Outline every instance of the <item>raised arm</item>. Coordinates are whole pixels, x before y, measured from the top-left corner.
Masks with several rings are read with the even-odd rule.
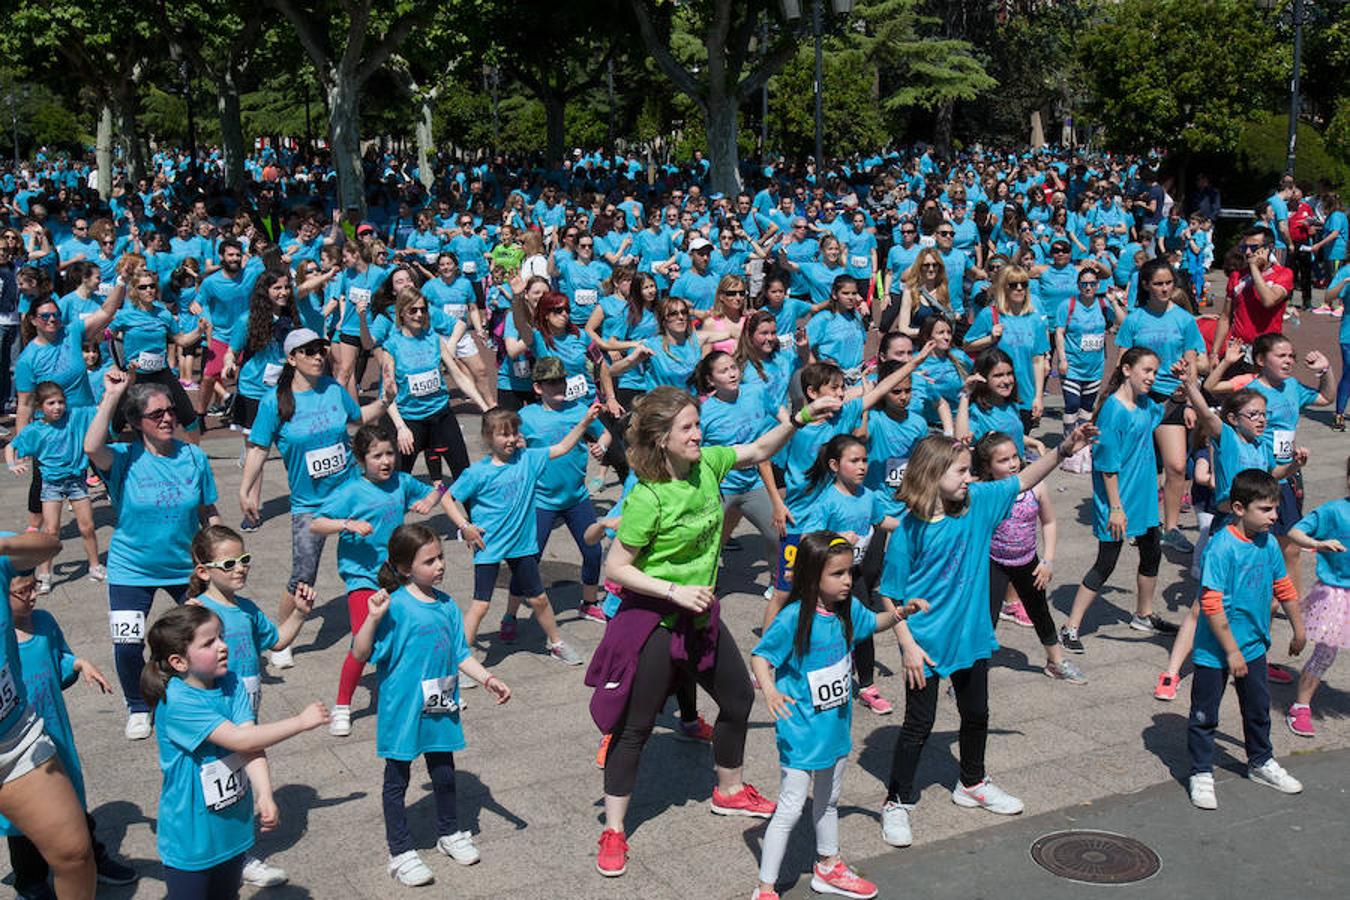
[[[785,445],[796,430],[815,420],[826,418],[836,413],[841,405],[838,398],[831,396],[821,396],[790,417],[784,415],[778,425],[763,434],[753,442],[733,446],[737,454],[735,468],[748,468],[770,459]]]
[[[1058,445],[1056,454],[1046,454],[1030,464],[1018,474],[1021,491],[1029,490],[1046,478],[1055,469],[1058,464],[1089,444],[1098,432],[1096,426],[1086,423],[1079,426]]]

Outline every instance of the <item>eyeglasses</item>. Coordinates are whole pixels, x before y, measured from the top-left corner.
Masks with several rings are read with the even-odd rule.
[[[199,563],[204,567],[210,569],[216,569],[227,572],[232,571],[237,567],[247,567],[251,565],[252,555],[246,552],[237,557],[221,559],[221,560]]]
[[[158,409],[145,411],[141,416],[142,419],[148,419],[157,423],[161,422],[167,416],[172,416],[176,419],[176,413],[172,405]]]
[[[670,310],[665,315],[665,319],[685,318],[689,318],[689,312],[686,310]]]
[[[936,269],[940,267],[939,263],[926,262],[921,264],[921,268],[926,269]]]
[[[62,315],[58,312],[44,312],[35,314],[34,318],[44,321],[50,321],[59,320]]]
[[[917,229],[913,228],[901,228],[900,231],[901,234],[913,234],[917,233]]]
[[[413,306],[405,309],[405,313],[410,314],[424,315],[428,312],[428,308],[425,306]]]
[[[578,245],[579,248],[588,248],[593,247],[593,242],[579,242]]]
[[[297,348],[294,352],[307,357],[321,356],[326,351],[326,345],[319,343],[312,343]]]
[[[1080,280],[1078,283],[1080,289],[1095,288],[1098,286],[1099,282],[1095,280]]]
[[[1251,421],[1263,420],[1267,419],[1267,412],[1263,410],[1255,410],[1253,411],[1242,411],[1238,413],[1238,415]]]
[[[1058,247],[1056,248],[1052,248],[1052,254],[1066,254],[1070,252],[1068,248]]]

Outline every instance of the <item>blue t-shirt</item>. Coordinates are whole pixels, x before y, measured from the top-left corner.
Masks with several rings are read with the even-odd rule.
[[[317,381],[314,390],[294,392],[294,415],[283,424],[278,418],[276,389],[270,390],[261,401],[248,438],[251,444],[267,449],[275,442],[281,453],[287,474],[291,513],[312,513],[317,511],[326,499],[354,473],[348,424],[361,422],[361,411],[355,400],[332,378],[324,376]]]
[[[737,396],[732,402],[724,401],[715,394],[708,396],[700,406],[700,423],[704,446],[734,446],[752,442],[777,424],[774,414],[779,403],[771,399],[761,384],[745,384],[739,388]],[[755,467],[743,469],[732,469],[723,479],[721,487],[724,494],[743,494],[761,487],[760,475]]]
[[[973,439],[977,441],[991,432],[1002,432],[1012,438],[1019,456],[1025,458],[1024,429],[1018,408],[1009,403],[996,404],[986,410],[977,403],[973,402],[969,404],[969,425]]]
[[[569,316],[572,323],[580,327],[586,323],[599,300],[602,284],[612,271],[610,266],[602,260],[594,259],[588,264],[584,265],[578,261],[564,256],[558,256],[557,263],[561,276],[559,280],[562,292],[570,298]]]
[[[339,292],[347,297],[345,311],[339,326],[339,334],[351,337],[360,336],[360,318],[356,304],[360,300],[370,301],[388,276],[391,270],[371,263],[363,272],[358,272],[354,269],[346,269],[339,277]],[[367,309],[367,323],[373,322],[375,311],[372,304]]]
[[[835,481],[813,495],[813,499],[804,516],[797,519],[793,531],[804,534],[816,531],[852,532],[860,538],[853,548],[854,564],[859,565],[874,535],[874,527],[882,522],[887,514],[879,494],[861,485],[856,491],[846,491]]]
[[[791,380],[796,371],[803,366],[794,346],[788,350],[778,350],[760,363],[763,369],[763,375],[753,362],[747,360],[742,369],[742,386],[762,386],[768,399],[775,404],[783,404],[787,399]]]
[[[1065,329],[1064,351],[1068,369],[1067,378],[1088,382],[1102,379],[1104,373],[1105,337],[1108,313],[1114,321],[1114,311],[1101,303],[1093,302],[1090,306],[1071,297],[1057,306],[1055,317],[1055,327]]]
[[[409,761],[427,752],[455,752],[465,748],[459,709],[459,665],[470,656],[460,612],[452,596],[435,590],[433,602],[422,601],[403,586],[391,594],[389,608],[376,629],[370,662],[376,666],[378,683],[376,754],[382,758]]]
[[[1268,532],[1249,538],[1234,533],[1241,525],[1230,525],[1211,537],[1203,553],[1202,589],[1217,591],[1223,595],[1223,608],[1234,640],[1245,661],[1251,661],[1263,655],[1270,645],[1271,606],[1275,582],[1288,574],[1277,539]],[[1216,668],[1227,668],[1226,655],[1213,632],[1207,615],[1202,614],[1196,631],[1193,658],[1195,665]]]
[[[1253,468],[1270,473],[1276,465],[1269,446],[1262,442],[1252,443],[1227,423],[1223,421],[1220,434],[1216,440],[1216,451],[1213,455],[1214,476],[1215,480],[1214,496],[1216,507],[1228,502],[1233,480],[1237,473],[1246,469]]]
[[[0,604],[0,679],[4,680],[12,690],[0,691],[0,734],[9,733],[25,714],[28,703],[21,672],[14,670],[21,663],[9,603]],[[7,598],[10,584],[15,574],[15,569],[9,557],[0,555],[0,584]],[[0,530],[0,538],[13,537],[14,533]]]
[[[35,419],[10,442],[18,458],[32,457],[36,459],[44,480],[50,482],[83,475],[89,463],[83,447],[85,433],[96,412],[96,407],[67,407],[66,413],[55,423],[45,419]]]
[[[552,348],[546,342],[541,332],[535,330],[533,334],[533,344],[532,351],[536,360],[549,356],[555,356],[562,360],[568,383],[567,395],[574,399],[585,399],[589,401],[594,398],[595,388],[588,366],[588,350],[591,344],[590,338],[583,331],[576,334],[566,334],[554,338]]]
[[[838,313],[828,310],[823,310],[811,319],[807,326],[807,335],[812,349],[818,359],[836,363],[845,373],[846,381],[855,382],[860,378],[866,337],[866,331],[857,312]]]
[[[472,522],[484,531],[484,549],[474,551],[474,564],[498,563],[504,560],[534,555],[539,552],[536,528],[536,509],[538,485],[550,462],[549,449],[526,448],[518,451],[504,464],[498,464],[488,455],[469,466],[456,480],[450,490],[452,497],[464,505]]]
[[[770,305],[765,305],[764,310],[769,312],[774,316],[776,328],[779,337],[780,349],[792,349],[797,324],[800,319],[811,314],[812,304],[799,298],[785,297],[780,307],[775,308]]]
[[[863,411],[862,399],[856,398],[845,403],[835,415],[794,430],[792,435],[775,460],[785,471],[785,503],[794,520],[800,521],[807,513],[807,507],[819,490],[807,481],[806,473],[816,459],[821,448],[836,435],[853,432],[860,424]],[[792,526],[795,534],[801,532],[796,526]]]
[[[537,508],[547,510],[566,510],[576,506],[589,497],[585,482],[586,471],[589,452],[583,440],[564,456],[551,460],[540,478],[536,498]],[[572,400],[556,410],[549,409],[541,403],[527,405],[520,410],[521,430],[528,447],[546,449],[559,442],[584,418],[590,405]],[[597,420],[590,423],[586,430],[588,436],[597,439],[604,434],[604,426]]]
[[[1181,384],[1171,372],[1171,367],[1189,351],[1203,356],[1207,351],[1195,319],[1189,312],[1175,305],[1170,305],[1161,315],[1146,306],[1136,308],[1129,312],[1116,337],[1116,345],[1121,350],[1137,346],[1149,348],[1159,357],[1159,365],[1152,392],[1171,395]]]
[[[930,522],[902,508],[899,523],[888,542],[878,591],[900,605],[915,597],[927,599],[930,610],[913,615],[907,621],[910,632],[935,665],[925,667],[925,674],[946,677],[990,656],[998,646],[989,613],[989,547],[995,528],[1008,516],[1021,489],[1017,476],[996,481],[971,483],[966,511],[956,516],[945,515]]]
[[[1113,541],[1108,525],[1110,506],[1102,478],[1105,473],[1117,473],[1119,495],[1127,521],[1125,537],[1136,537],[1159,524],[1157,493],[1156,456],[1152,433],[1163,420],[1165,406],[1146,396],[1136,397],[1134,410],[1128,409],[1112,394],[1103,401],[1096,423],[1100,432],[1093,446],[1093,529],[1098,541]]]
[[[1044,320],[1038,309],[1032,308],[1020,315],[1001,314],[997,321],[1003,328],[1001,338],[993,345],[1007,353],[1011,357],[1019,398],[1019,408],[1030,409],[1035,399],[1035,359],[1049,352],[1050,346]],[[985,306],[977,315],[964,340],[968,342],[991,335],[994,322],[992,306]]]
[[[238,389],[241,396],[260,401],[269,391],[274,389],[286,362],[283,341],[272,340],[259,351],[247,356],[239,367],[238,382]]]
[[[1319,391],[1293,379],[1285,379],[1279,387],[1270,387],[1258,378],[1249,383],[1247,387],[1258,392],[1267,400],[1267,419],[1266,428],[1262,436],[1262,443],[1271,449],[1275,463],[1282,464],[1292,461],[1296,447],[1295,436],[1298,420],[1302,409],[1315,403],[1319,395]]]
[[[411,337],[401,329],[391,329],[380,345],[391,356],[394,366],[394,376],[397,387],[396,405],[401,416],[406,420],[421,421],[429,418],[447,409],[449,396],[441,370],[441,342],[437,334],[429,329]]]
[[[249,696],[253,714],[256,719],[260,701],[261,677],[260,654],[274,647],[279,637],[277,627],[254,602],[236,595],[232,606],[204,594],[195,598],[197,602],[214,612],[222,622],[222,638],[227,645],[229,670],[238,678]]]
[[[890,285],[889,290],[893,293],[899,295],[902,290],[901,281],[906,271],[913,265],[923,248],[917,243],[907,248],[897,240],[893,245],[887,255],[886,266],[890,274]]]
[[[872,273],[872,256],[877,248],[877,244],[875,234],[865,229],[860,233],[850,229],[844,240],[846,248],[846,261],[848,274],[860,279],[869,279]]]
[[[719,277],[709,269],[701,276],[691,268],[682,272],[670,289],[670,296],[684,299],[696,310],[712,309]]]
[[[671,342],[668,347],[659,335],[642,341],[653,353],[641,364],[646,377],[645,388],[650,390],[660,386],[670,386],[693,392],[689,382],[703,355],[696,338],[691,335],[682,343]]]
[[[389,538],[402,522],[411,506],[431,493],[431,487],[407,473],[395,472],[387,480],[376,483],[364,477],[352,477],[330,494],[316,514],[320,518],[350,519],[369,523],[373,529],[370,535],[362,536],[350,531],[340,533],[337,549],[338,572],[349,592],[361,589],[377,590],[376,573],[386,559]]]
[[[817,304],[827,302],[831,296],[834,280],[841,275],[849,274],[848,269],[842,263],[832,268],[823,262],[807,260],[799,263],[800,269],[796,274],[809,292],[812,304]],[[795,286],[793,293],[797,293]]]
[[[178,333],[178,324],[173,315],[165,308],[157,305],[148,310],[125,305],[115,314],[108,327],[113,333],[122,335],[125,357],[129,364],[134,364],[138,371],[149,373],[161,371],[168,367],[167,348],[169,339]]]
[[[83,359],[82,348],[85,332],[81,325],[72,324],[66,327],[54,344],[41,343],[37,340],[29,341],[20,354],[14,366],[14,387],[18,393],[31,393],[39,382],[52,381],[59,385],[65,393],[68,407],[91,407],[95,405],[86,376],[86,366]]]
[[[1336,539],[1344,543],[1350,534],[1350,499],[1342,498],[1327,503],[1308,513],[1293,526],[1313,538],[1320,540]],[[1350,588],[1350,552],[1319,552],[1317,556],[1316,575],[1319,581],[1326,585],[1343,589]]]
[[[514,358],[503,352],[498,367],[497,384],[499,390],[509,390],[532,394],[533,388],[531,373],[531,358],[528,350],[520,356]],[[506,315],[503,325],[503,348],[507,339],[521,340],[512,315]]]
[[[200,508],[216,504],[218,493],[207,455],[199,447],[175,440],[170,454],[162,457],[148,451],[142,442],[109,444],[107,450],[114,458],[104,477],[118,524],[110,540],[107,559],[108,580],[111,585],[165,586],[186,584],[193,569],[190,550],[191,541],[200,528]]]
[[[76,658],[54,617],[46,610],[36,609],[31,614],[31,636],[17,645],[17,669],[11,665],[10,674],[16,681],[21,678],[29,704],[43,723],[43,730],[53,741],[60,761],[68,776],[82,805],[86,798],[82,770],[66,705],[61,691],[76,680],[74,665]],[[8,836],[23,834],[4,817],[0,815],[0,832]]]
[[[929,356],[922,361],[915,371],[916,378],[923,378],[924,384],[922,414],[930,424],[939,424],[938,401],[943,398],[947,401],[954,417],[966,377],[973,371],[973,363],[964,352],[953,349],[943,356]]]
[[[421,287],[421,292],[430,305],[437,307],[454,322],[466,319],[469,308],[475,301],[472,281],[461,275],[457,275],[455,279],[448,284],[441,278],[429,280]]]
[[[236,278],[231,278],[221,269],[203,279],[196,299],[205,312],[213,327],[213,339],[235,346],[240,339],[240,333],[246,330],[250,298],[256,280],[262,274],[262,268],[252,271],[242,270]]]
[[[851,752],[852,688],[852,647],[874,634],[877,617],[854,597],[849,601],[853,643],[847,642],[840,616],[818,608],[813,616],[808,650],[799,655],[794,647],[801,606],[795,602],[781,609],[752,652],[775,668],[775,686],[784,695],[794,700],[788,717],[774,722],[781,766],[809,771],[829,768]]]
[[[868,469],[863,484],[877,493],[887,514],[895,515],[901,504],[895,497],[903,479],[903,474],[915,445],[930,433],[926,421],[914,411],[908,411],[905,419],[897,420],[879,409],[874,409],[868,416]]]
[[[254,844],[253,807],[250,782],[244,769],[246,758],[212,743],[208,737],[221,725],[229,722],[240,725],[254,721],[250,697],[235,674],[227,673],[210,689],[197,689],[176,676],[168,681],[165,696],[155,709],[156,740],[163,779],[158,812],[157,846],[164,865],[187,871],[203,871],[248,850]]]

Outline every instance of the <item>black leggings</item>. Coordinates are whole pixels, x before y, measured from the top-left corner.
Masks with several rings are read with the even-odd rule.
[[[39,465],[35,457],[31,463],[31,475],[28,496],[28,512],[33,515],[41,515],[42,511],[41,494],[43,482],[40,471]]]
[[[931,732],[935,720],[940,680],[935,674],[928,677],[923,688],[907,687],[904,719],[894,752],[886,800],[914,805],[919,797],[914,782],[922,750]],[[959,746],[961,783],[967,787],[979,784],[985,777],[985,753],[988,730],[988,689],[987,682],[988,660],[978,660],[969,668],[953,672],[950,676],[960,717]]]
[[[1124,541],[1099,541],[1097,558],[1092,567],[1082,580],[1082,585],[1095,592],[1099,592],[1115,569]],[[1136,538],[1139,554],[1139,574],[1148,577],[1157,576],[1162,556],[1159,527],[1155,526]]]
[[[1057,642],[1057,632],[1051,615],[1045,590],[1036,586],[1034,573],[1040,562],[1038,556],[1033,556],[1032,560],[1019,565],[1007,565],[991,559],[990,566],[990,606],[991,620],[996,627],[1009,583],[1013,585],[1034,627],[1042,646],[1054,646]]]
[[[136,382],[141,383],[152,383],[160,385],[167,390],[175,412],[178,426],[187,430],[197,419],[197,414],[188,395],[171,369],[166,368],[152,373],[136,372]],[[114,433],[121,433],[128,425],[121,403],[113,412],[111,426]]]
[[[736,644],[724,621],[719,623],[716,659],[712,669],[694,673],[692,663],[676,663],[670,657],[671,631],[658,625],[641,648],[626,711],[615,729],[605,764],[604,791],[608,796],[625,797],[632,794],[643,749],[652,731],[656,716],[664,705],[674,682],[694,680],[712,696],[720,709],[713,727],[713,752],[715,764],[724,769],[736,769],[742,766],[749,716],[755,699],[749,676]],[[689,679],[677,670],[677,666],[686,668]]]
[[[881,573],[888,533],[876,530],[861,563],[853,568],[853,593],[863,605],[877,613],[876,590]],[[865,689],[873,685],[875,673],[875,644],[873,636],[856,643],[851,654],[857,677],[858,689]]]
[[[442,459],[450,467],[452,478],[457,478],[469,465],[468,454],[463,436],[456,417],[448,405],[440,411],[425,419],[417,420],[405,418],[404,423],[413,434],[414,446],[412,453],[400,455],[400,471],[411,472],[419,454],[425,455],[429,475],[435,481],[442,480]]]
[[[629,467],[626,456],[624,439],[624,432],[627,426],[628,415],[616,418],[606,411],[602,411],[600,415],[600,421],[611,436],[611,443],[603,458],[603,462],[613,467],[620,482],[624,482],[627,478],[629,473]]]

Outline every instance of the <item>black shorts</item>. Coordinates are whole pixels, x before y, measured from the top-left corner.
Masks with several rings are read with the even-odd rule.
[[[1159,425],[1179,425],[1184,426],[1185,422],[1184,418],[1185,404],[1181,403],[1173,406],[1165,415]],[[1167,404],[1171,399],[1171,395],[1155,391],[1149,391],[1149,397],[1159,404]]]
[[[353,335],[341,334],[339,338],[340,343],[353,347],[359,350],[365,350],[359,335]]]
[[[247,397],[240,393],[235,397],[232,418],[232,424],[246,431],[250,430],[258,412],[260,400]]]

